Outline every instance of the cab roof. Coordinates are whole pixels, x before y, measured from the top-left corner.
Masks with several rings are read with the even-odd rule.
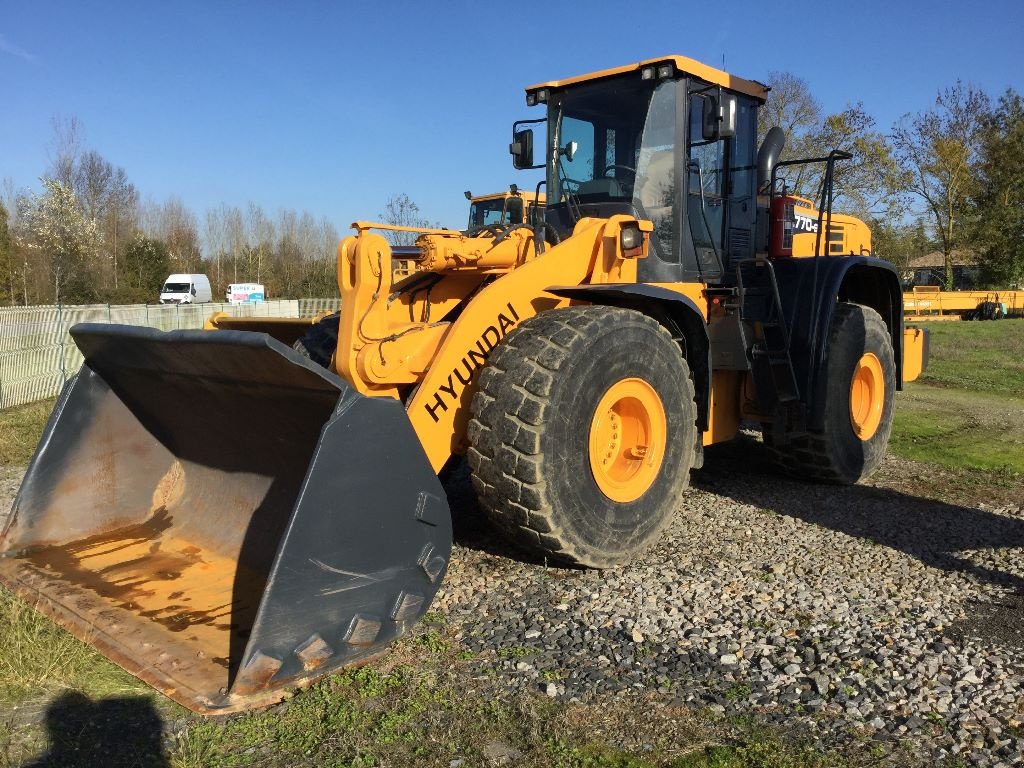
[[[508,189],[502,192],[474,195],[470,198],[471,202],[481,202],[506,198],[514,196]],[[541,203],[545,202],[545,193],[538,193],[520,190],[516,194],[528,202],[537,202]]]
[[[676,55],[668,55],[618,67],[598,71],[578,76],[544,82],[525,88],[528,93],[544,88],[559,88],[640,70],[648,66],[655,66],[672,63],[676,71],[699,78],[705,81],[734,91],[752,96],[762,102],[766,100],[769,88],[762,83],[737,77],[717,68],[711,67],[688,57]]]

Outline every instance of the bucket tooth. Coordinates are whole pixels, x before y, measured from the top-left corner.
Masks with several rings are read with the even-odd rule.
[[[279,671],[283,663],[281,660],[265,654],[258,650],[253,653],[248,663],[241,670],[232,689],[235,694],[244,695],[251,694],[266,689],[274,675]]]
[[[334,651],[329,644],[325,642],[319,634],[314,634],[294,651],[302,662],[303,667],[307,672],[317,668],[323,664],[328,658],[334,654]]]
[[[356,614],[353,618],[345,635],[344,642],[350,645],[367,647],[373,644],[380,632],[383,622],[377,617]]]
[[[437,582],[447,566],[447,559],[437,553],[433,545],[427,544],[422,551],[418,560],[419,565],[424,573],[431,582]]]
[[[422,595],[403,591],[398,597],[391,615],[392,620],[398,622],[403,622],[412,620],[419,615],[425,599]]]
[[[446,502],[434,495],[426,492],[420,492],[415,515],[417,519],[424,523],[432,526],[436,526],[440,524],[446,519],[449,514]]]

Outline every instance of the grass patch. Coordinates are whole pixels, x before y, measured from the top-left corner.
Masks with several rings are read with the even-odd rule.
[[[409,638],[399,642],[396,653],[376,664],[330,677],[274,709],[215,720],[193,720],[177,733],[169,755],[174,768],[230,768],[261,765],[344,766],[349,768],[385,765],[449,766],[456,760],[467,766],[506,764],[567,768],[814,768],[846,764],[800,743],[793,743],[751,721],[738,726],[718,717],[707,720],[692,710],[659,704],[652,694],[630,694],[628,698],[569,704],[529,692],[512,693],[504,683],[458,672],[452,663],[457,650],[440,656]]]
[[[940,322],[919,324],[930,329],[930,359],[928,367],[918,381],[929,386],[949,388],[1020,398],[1024,392],[1024,319],[1010,319],[994,322]]]
[[[26,405],[0,410],[0,464],[20,466],[27,464],[31,458],[40,438],[55,401],[54,398]]]
[[[903,457],[948,467],[979,470],[1011,477],[1024,473],[1024,399],[1019,400],[952,389],[940,389],[923,385],[908,385],[908,390],[899,397],[890,445],[894,453]]]
[[[128,693],[151,693],[149,688],[102,657],[90,647],[79,641],[4,588],[0,587],[0,672],[0,704],[8,705],[30,699],[37,699],[43,694],[64,688],[87,690],[93,695],[104,696]]]
[[[906,390],[898,397],[890,448],[896,455],[945,467],[983,472],[997,483],[1016,480],[1024,471],[1024,319],[996,322],[930,323],[931,347],[929,367],[918,381],[908,384]]]

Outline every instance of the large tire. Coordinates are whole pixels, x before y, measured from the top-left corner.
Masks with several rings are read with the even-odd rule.
[[[494,351],[480,375],[479,390],[473,398],[468,455],[474,487],[483,508],[494,522],[539,554],[556,561],[598,568],[617,566],[647,548],[670,521],[688,484],[697,438],[693,384],[678,345],[656,321],[636,311],[600,306],[585,306],[545,312],[520,324]]]
[[[340,317],[340,312],[324,317],[311,327],[302,337],[293,344],[293,349],[324,368],[329,368],[333,356],[337,346]]]
[[[824,430],[792,438],[783,445],[775,445],[769,425],[764,430],[764,440],[778,465],[795,477],[842,484],[853,484],[871,475],[879,466],[884,457],[891,430],[896,384],[895,364],[890,332],[880,315],[870,307],[844,302],[836,305],[830,329],[825,383]]]

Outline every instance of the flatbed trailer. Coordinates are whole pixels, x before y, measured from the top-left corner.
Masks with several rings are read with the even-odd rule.
[[[905,320],[920,321],[979,319],[997,319],[1001,317],[1024,316],[1024,290],[974,291],[945,291],[937,286],[916,286],[903,293]]]

